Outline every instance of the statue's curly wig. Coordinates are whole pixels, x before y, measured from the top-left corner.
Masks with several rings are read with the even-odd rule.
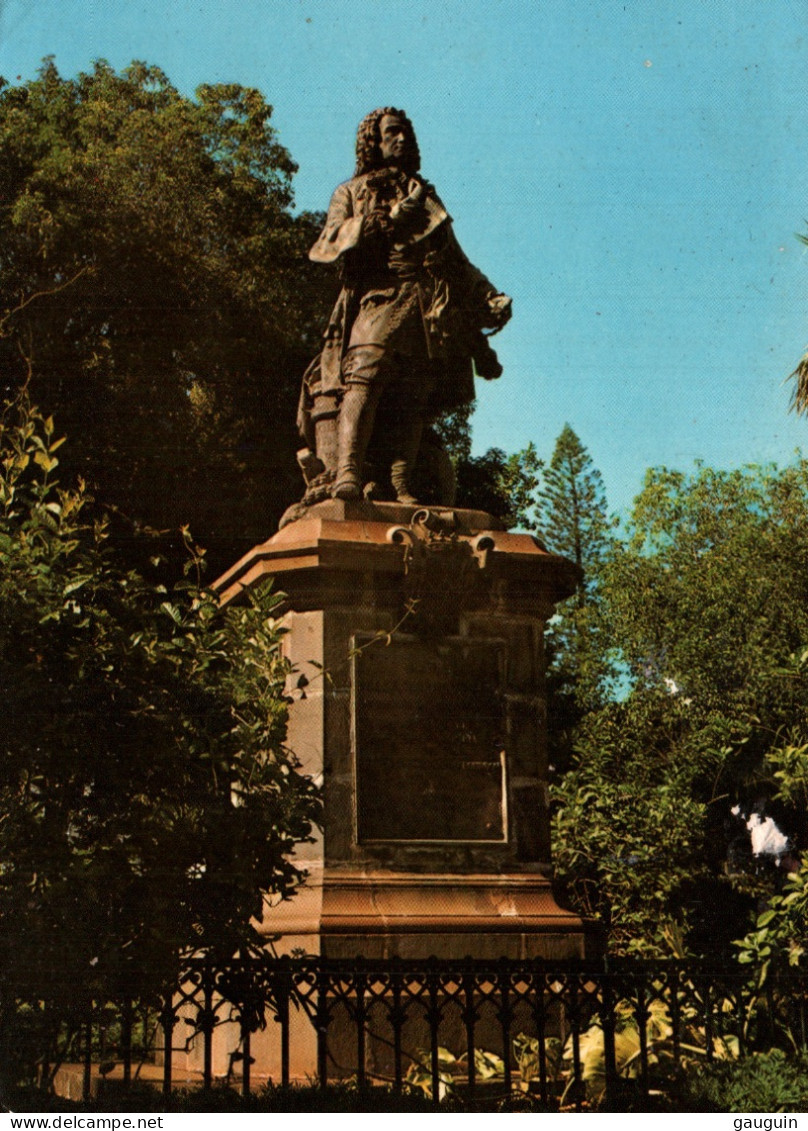
[[[379,126],[382,118],[387,114],[400,118],[404,123],[409,135],[410,151],[404,164],[404,171],[412,175],[418,172],[420,165],[420,153],[412,124],[406,114],[402,110],[391,107],[382,107],[371,112],[363,119],[358,128],[356,144],[356,153],[357,161],[355,175],[361,175],[382,167],[383,163],[379,153],[380,133]]]

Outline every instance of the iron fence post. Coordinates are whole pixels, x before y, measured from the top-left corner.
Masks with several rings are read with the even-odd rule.
[[[402,998],[403,980],[401,973],[394,968],[391,981],[393,1000],[388,1010],[388,1014],[393,1030],[394,1082],[394,1090],[397,1095],[401,1095],[403,1083],[402,1058],[402,1032],[406,1017],[406,1011],[404,1007]]]
[[[92,1053],[92,1013],[93,1003],[90,1001],[88,1014],[88,1018],[84,1026],[83,1074],[82,1083],[82,1098],[86,1103],[91,1097]]]
[[[177,1018],[176,1012],[173,1005],[172,995],[166,995],[161,1013],[161,1025],[163,1033],[164,1054],[163,1077],[162,1091],[165,1098],[169,1099],[172,1089],[173,1047],[173,1033]]]
[[[462,983],[464,1002],[462,1016],[466,1032],[467,1063],[469,1096],[473,1099],[475,1094],[476,1086],[475,1041],[475,1024],[477,1017],[474,998],[475,984],[475,978],[473,973],[467,970],[462,974]],[[467,957],[466,962],[471,965],[472,960]]]
[[[317,1002],[315,1020],[317,1035],[318,1082],[321,1089],[325,1089],[327,1085],[328,1070],[327,1061],[327,1043],[329,1012],[327,999],[328,987],[328,979],[325,969],[320,965],[317,976]]]
[[[125,1000],[122,1006],[121,1017],[121,1050],[123,1069],[123,1080],[124,1086],[128,1087],[131,1083],[132,1035],[133,1003],[129,1000]]]
[[[602,977],[601,1002],[601,1019],[604,1041],[604,1067],[607,1104],[610,1110],[615,1102],[618,1079],[616,1060],[615,1037],[616,1027],[614,989],[612,983],[612,978],[608,970],[604,970]]]

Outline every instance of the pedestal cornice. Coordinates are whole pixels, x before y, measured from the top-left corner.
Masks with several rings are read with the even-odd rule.
[[[412,571],[414,560],[421,550],[452,550],[465,555],[478,580],[484,575],[488,580],[487,591],[501,605],[511,597],[517,606],[527,603],[542,612],[573,592],[578,574],[574,564],[548,551],[533,535],[508,532],[497,518],[480,511],[441,507],[407,507],[397,504],[332,501],[311,507],[304,518],[289,524],[265,542],[257,545],[214,583],[223,605],[241,599],[246,591],[269,577],[277,578],[277,587],[286,594],[289,608],[311,607],[340,601],[342,586],[334,583],[341,574],[349,590],[355,586],[355,576],[372,573],[384,586]],[[330,593],[312,579],[331,574]]]

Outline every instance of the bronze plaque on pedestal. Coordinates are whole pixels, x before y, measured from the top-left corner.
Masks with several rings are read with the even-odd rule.
[[[436,842],[504,842],[507,838],[505,772],[504,641],[453,637],[435,641],[397,633],[386,641],[368,636],[356,636],[353,672],[353,740],[357,806],[356,819],[357,841]]]

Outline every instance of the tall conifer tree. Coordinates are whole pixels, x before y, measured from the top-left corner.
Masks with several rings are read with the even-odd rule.
[[[569,760],[574,731],[583,714],[600,703],[609,676],[608,649],[601,629],[597,598],[599,569],[609,549],[611,526],[602,479],[587,450],[571,427],[567,423],[556,441],[552,458],[544,473],[538,500],[538,535],[549,549],[573,561],[582,570],[575,595],[560,604],[548,630],[547,641],[550,661],[548,677],[550,749],[551,759],[558,769],[564,768]]]
[[[577,604],[582,605],[596,584],[597,568],[608,548],[610,523],[608,518],[606,496],[602,479],[587,450],[569,424],[565,425],[556,442],[551,461],[544,474],[543,486],[539,494],[540,513],[538,533],[549,549],[574,561],[584,573],[577,595]]]

